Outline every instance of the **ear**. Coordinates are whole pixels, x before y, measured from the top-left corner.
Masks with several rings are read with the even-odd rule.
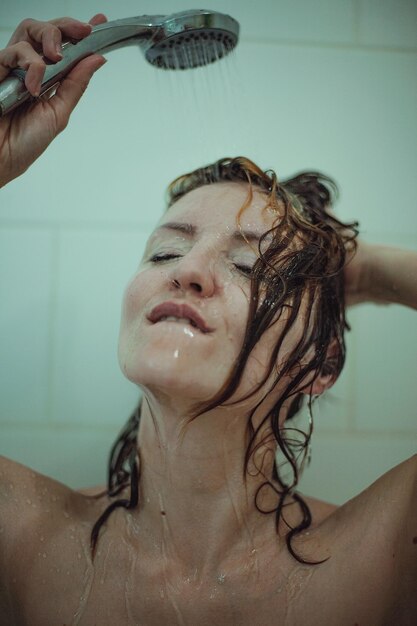
[[[339,345],[336,339],[333,339],[328,348],[326,355],[326,359],[321,370],[313,380],[312,384],[301,390],[301,393],[308,395],[316,396],[320,395],[335,383],[340,373],[336,369],[337,363],[337,359],[339,352]]]

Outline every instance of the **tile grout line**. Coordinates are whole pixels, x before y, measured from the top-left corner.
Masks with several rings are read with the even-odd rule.
[[[368,52],[383,53],[392,53],[417,54],[417,47],[413,46],[404,47],[400,46],[392,46],[371,44],[342,42],[328,42],[309,40],[297,40],[247,37],[241,39],[241,43],[268,45],[285,46],[292,47],[325,49]]]
[[[50,219],[46,219],[36,220],[24,218],[20,220],[15,218],[0,218],[0,228],[9,228],[24,229],[29,228],[42,230],[46,228],[54,229],[63,229],[79,231],[84,231],[101,229],[103,231],[113,231],[115,230],[131,232],[136,229],[139,232],[146,230],[147,231],[155,227],[155,223],[139,223],[135,221],[116,221],[84,220],[71,220],[57,221]]]
[[[52,412],[55,408],[55,392],[56,376],[55,371],[56,325],[58,297],[59,277],[61,265],[61,230],[58,226],[50,229],[51,239],[51,254],[50,256],[51,268],[49,310],[48,350],[47,376],[48,384],[46,414],[46,418],[49,425],[53,424],[55,417]]]
[[[361,0],[352,0],[353,10],[353,29],[354,41],[355,45],[360,45],[361,19]]]
[[[404,53],[417,54],[417,47],[413,46],[392,46],[372,44],[366,44],[360,41],[360,0],[353,0],[353,28],[354,40],[352,43],[346,42],[310,40],[306,39],[264,38],[256,36],[244,36],[240,38],[241,43],[284,46],[299,47],[307,47],[338,50],[342,49],[355,51],[354,50],[371,52],[394,53]],[[13,29],[0,28],[0,34],[13,34]]]

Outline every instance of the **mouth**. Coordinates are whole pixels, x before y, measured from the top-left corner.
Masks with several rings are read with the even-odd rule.
[[[181,304],[174,302],[165,302],[155,307],[147,318],[154,324],[160,322],[167,322],[184,324],[189,325],[204,334],[212,332],[214,329],[210,327],[198,312],[192,307],[187,304]]]

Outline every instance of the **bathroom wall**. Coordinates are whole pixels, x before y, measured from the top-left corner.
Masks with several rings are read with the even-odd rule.
[[[148,65],[135,47],[109,53],[107,65],[97,73],[65,131],[26,174],[0,190],[0,453],[76,487],[104,483],[108,448],[138,399],[138,390],[119,373],[116,356],[120,303],[124,286],[139,261],[144,242],[164,206],[164,187],[178,174],[224,156],[247,155],[264,167],[274,167],[281,178],[306,168],[322,170],[337,179],[342,193],[335,210],[342,218],[360,220],[363,240],[417,248],[417,3],[413,0],[204,0],[203,7],[229,13],[241,22],[241,40],[233,58],[203,70],[177,73],[159,71]],[[349,311],[348,363],[340,380],[320,403],[316,413],[311,462],[301,485],[304,492],[339,504],[355,495],[387,470],[415,453],[417,444],[417,333],[416,314],[402,307],[362,305]],[[3,48],[17,23],[24,18],[48,19],[65,14],[84,20],[101,11],[110,19],[196,8],[195,0],[145,0],[102,0],[2,0],[0,7],[0,43]]]

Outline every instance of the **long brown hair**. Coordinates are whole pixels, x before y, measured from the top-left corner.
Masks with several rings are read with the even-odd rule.
[[[273,406],[255,429],[252,418],[260,403],[251,412],[247,425],[247,446],[242,476],[246,479],[250,458],[262,443],[257,440],[260,431],[267,422],[281,453],[292,471],[292,479],[288,482],[282,477],[278,463],[274,464],[271,477],[261,484],[255,495],[255,505],[258,511],[265,514],[274,513],[277,533],[288,495],[300,506],[302,522],[288,530],[286,542],[290,554],[301,563],[316,564],[321,562],[306,561],[294,551],[292,541],[296,535],[311,525],[312,517],[308,505],[295,490],[305,461],[312,428],[306,433],[289,426],[280,427],[280,417],[285,403],[288,408],[286,423],[298,413],[303,403],[302,389],[308,389],[319,375],[329,375],[336,379],[343,367],[346,353],[344,334],[349,328],[345,316],[344,279],[343,272],[347,249],[355,250],[358,222],[344,224],[328,212],[338,194],[334,180],[318,172],[303,172],[279,183],[274,170],[264,171],[246,157],[223,159],[177,178],[168,187],[168,208],[188,192],[204,185],[227,181],[248,183],[248,195],[241,212],[251,203],[254,188],[265,193],[266,207],[275,210],[277,217],[272,228],[262,235],[258,245],[258,258],[252,270],[249,312],[242,346],[235,365],[218,393],[204,406],[197,407],[191,422],[204,412],[227,403],[238,387],[250,353],[264,332],[286,311],[284,328],[271,352],[268,370],[258,386],[248,397],[259,391],[274,370],[283,341],[298,317],[302,301],[306,303],[307,314],[302,335],[276,376],[270,390],[274,389],[285,376],[290,381]],[[91,548],[94,555],[100,528],[116,507],[135,508],[138,504],[138,488],[140,477],[140,462],[137,450],[137,440],[141,411],[140,403],[118,437],[110,453],[107,496],[114,497],[130,484],[130,499],[117,499],[107,507],[94,526],[91,535]],[[277,496],[277,508],[267,511],[260,509],[257,502],[259,493],[265,486],[273,489]],[[312,409],[311,393],[307,401],[310,414]],[[265,239],[272,236],[272,241],[265,247]]]

